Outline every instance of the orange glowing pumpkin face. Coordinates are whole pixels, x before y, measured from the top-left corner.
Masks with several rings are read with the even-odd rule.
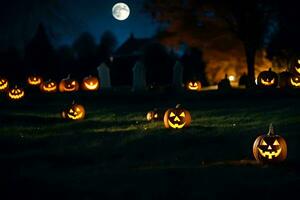
[[[290,81],[291,86],[294,88],[300,88],[300,77],[296,76],[291,76]]]
[[[189,81],[187,84],[187,89],[189,90],[196,91],[200,91],[201,89],[201,85],[200,81]]]
[[[185,127],[189,127],[191,123],[191,116],[189,112],[185,109],[179,107],[181,106],[177,105],[176,108],[172,108],[167,110],[164,115],[164,122],[165,128],[181,129]]]
[[[59,91],[62,92],[74,92],[79,90],[79,84],[75,79],[71,79],[69,75],[67,78],[61,80],[59,84]]]
[[[276,88],[278,84],[278,75],[270,69],[267,71],[262,71],[259,75],[257,79],[257,84],[262,88]]]
[[[81,120],[85,118],[85,110],[83,106],[79,104],[73,104],[70,108],[62,112],[61,115],[63,119],[76,120],[74,121],[78,120]]]
[[[292,70],[295,74],[300,75],[300,60],[299,58],[292,68]]]
[[[50,80],[48,81],[43,82],[40,86],[40,90],[43,92],[48,93],[53,93],[57,91],[57,85],[55,81]]]
[[[274,134],[274,130],[272,124],[271,124],[269,129],[269,133],[268,134],[259,136],[255,141],[253,145],[253,154],[256,160],[260,162],[266,163],[270,163],[281,162],[285,160],[287,156],[287,146],[286,142],[283,137]]]
[[[151,122],[154,121],[158,121],[162,120],[164,115],[163,115],[164,113],[160,111],[159,111],[156,109],[155,109],[152,111],[147,112],[147,113],[146,117],[147,121]]]
[[[42,78],[39,76],[31,75],[33,76],[29,76],[27,80],[27,83],[32,86],[39,86],[42,82]]]
[[[9,85],[9,84],[8,80],[4,78],[0,78],[0,93],[2,91],[6,91],[8,89]]]
[[[22,99],[25,95],[25,93],[23,89],[18,87],[19,86],[15,86],[14,88],[9,90],[8,93],[8,97],[12,100],[18,100]]]
[[[88,76],[89,77],[85,77],[83,80],[82,85],[82,89],[88,91],[94,91],[99,89],[99,81],[96,77]]]

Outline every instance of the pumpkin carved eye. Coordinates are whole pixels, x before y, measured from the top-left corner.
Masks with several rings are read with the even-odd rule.
[[[261,145],[266,146],[267,146],[267,144],[263,139]]]
[[[180,115],[180,117],[185,117],[185,113],[183,111]]]
[[[147,121],[158,121],[162,119],[162,117],[163,117],[161,112],[156,109],[153,110],[148,112],[147,113],[146,117]]]
[[[273,144],[275,146],[276,146],[280,145],[278,141],[279,140],[275,140]]]
[[[172,111],[170,114],[170,117],[175,117],[176,116]]]

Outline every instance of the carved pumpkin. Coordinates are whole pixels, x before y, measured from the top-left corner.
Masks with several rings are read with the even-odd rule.
[[[42,92],[49,93],[55,93],[57,90],[57,83],[54,81],[50,80],[48,81],[42,82],[41,86],[40,84],[40,89]]]
[[[73,103],[71,107],[64,111],[62,111],[61,115],[63,119],[76,120],[81,120],[85,118],[85,110],[83,106],[82,105]]]
[[[89,77],[85,77],[82,82],[82,89],[88,91],[94,91],[99,89],[99,82],[98,78],[91,76],[87,76]]]
[[[191,122],[191,116],[189,112],[185,109],[180,107],[180,105],[177,105],[176,108],[171,108],[166,111],[164,115],[164,122],[165,128],[181,129],[185,127],[189,127]]]
[[[59,91],[62,92],[74,92],[79,90],[79,84],[75,79],[71,79],[69,74],[67,78],[61,80],[59,84]]]
[[[42,77],[34,75],[32,75],[28,77],[27,82],[29,85],[34,86],[39,86],[42,82]]]
[[[262,88],[276,88],[278,84],[278,75],[270,69],[267,71],[263,71],[258,75],[257,82],[258,86]]]
[[[293,66],[292,65],[291,71],[296,74],[299,75],[300,75],[300,59],[297,59],[297,60]]]
[[[290,83],[291,87],[296,88],[300,88],[300,77],[295,75],[294,75],[290,77]]]
[[[163,119],[163,113],[162,113],[156,109],[155,109],[152,111],[147,112],[147,113],[146,117],[147,121],[159,121]]]
[[[271,123],[270,125],[268,134],[259,136],[255,141],[253,145],[253,154],[256,160],[263,163],[273,163],[280,162],[285,160],[287,156],[287,146],[286,142],[283,137],[274,134],[274,129]]]
[[[9,83],[7,79],[5,78],[0,78],[0,93],[2,91],[6,91],[9,87]]]
[[[23,89],[18,87],[19,86],[15,86],[15,87],[9,90],[8,93],[8,97],[13,100],[18,100],[22,99],[25,95],[25,93]]]
[[[201,82],[199,81],[189,81],[186,86],[188,90],[196,91],[200,91],[202,86],[201,87]]]

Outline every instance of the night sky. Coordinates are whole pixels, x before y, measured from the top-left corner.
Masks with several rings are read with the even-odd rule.
[[[37,25],[41,20],[46,26],[53,43],[55,46],[72,43],[82,32],[90,32],[95,38],[98,41],[102,33],[107,30],[111,31],[116,35],[119,45],[127,39],[132,32],[138,37],[151,37],[155,32],[157,28],[157,24],[152,20],[150,16],[143,11],[143,0],[128,0],[120,1],[127,4],[130,8],[131,13],[128,19],[124,21],[118,21],[112,17],[112,6],[119,1],[111,0],[75,0],[29,0],[25,1],[19,0],[15,0],[5,3],[0,9],[1,14],[0,18],[1,30],[0,40],[2,45],[6,46],[14,44],[20,47],[26,41],[34,34]]]

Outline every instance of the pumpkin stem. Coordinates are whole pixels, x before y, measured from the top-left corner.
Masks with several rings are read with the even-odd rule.
[[[269,130],[268,134],[269,136],[274,135],[275,135],[274,128],[272,123],[271,122],[269,126]]]
[[[177,104],[176,107],[176,108],[180,108],[181,106],[181,104]]]
[[[73,100],[72,103],[73,106],[75,104],[75,100]]]
[[[268,71],[272,71],[272,69],[270,67]]]

